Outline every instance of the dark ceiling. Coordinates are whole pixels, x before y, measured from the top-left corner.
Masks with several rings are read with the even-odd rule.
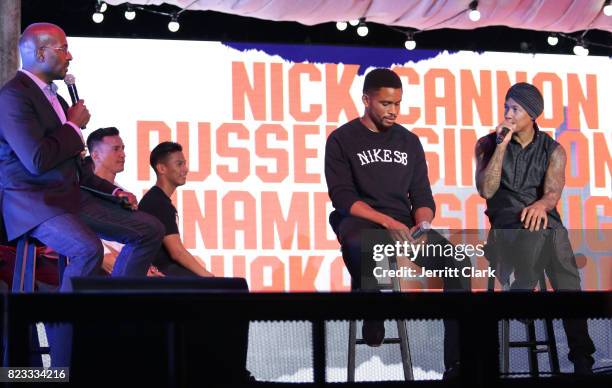
[[[102,24],[95,24],[91,18],[96,0],[22,0],[22,28],[33,22],[46,21],[61,25],[69,36],[139,38],[284,43],[344,45],[388,47],[402,48],[405,38],[403,34],[382,25],[368,23],[370,33],[365,37],[358,37],[353,26],[342,32],[337,30],[333,22],[309,27],[293,22],[275,22],[208,11],[185,11],[180,18],[181,29],[175,33],[170,32],[167,27],[169,20],[167,16],[137,10],[137,17],[131,22],[123,17],[126,5],[108,7]],[[548,46],[546,39],[549,33],[545,32],[497,27],[488,27],[471,30],[444,29],[424,32],[416,36],[417,48],[428,49],[466,50],[572,54],[573,41],[561,38],[557,46]],[[599,30],[591,30],[584,36],[587,41],[612,45],[611,33]],[[590,55],[612,56],[612,48],[589,45]],[[148,6],[150,10],[172,13],[179,9],[173,6]],[[577,37],[582,33],[578,32],[570,35]]]

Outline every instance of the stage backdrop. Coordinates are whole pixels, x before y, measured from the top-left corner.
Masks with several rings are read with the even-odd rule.
[[[426,152],[432,186],[438,208],[434,227],[454,229],[488,229],[483,202],[474,188],[473,144],[503,120],[503,96],[510,85],[521,80],[533,83],[544,93],[545,109],[539,125],[561,143],[570,155],[565,190],[559,207],[568,229],[612,229],[611,173],[612,169],[611,62],[609,58],[486,52],[443,52],[394,49],[121,39],[68,38],[74,59],[69,70],[76,76],[80,94],[93,114],[85,135],[97,127],[117,126],[126,145],[126,167],[117,182],[140,197],[156,180],[148,163],[149,151],[161,141],[170,140],[183,144],[191,171],[186,185],[180,188],[173,199],[179,214],[179,225],[185,246],[218,275],[247,277],[252,291],[278,291],[349,290],[349,278],[340,256],[339,245],[326,220],[331,209],[324,177],[324,147],[327,135],[338,126],[362,114],[361,91],[364,74],[373,67],[391,67],[403,78],[404,94],[399,122],[420,136]],[[610,289],[612,280],[612,242],[598,234],[578,232],[574,244],[585,285],[589,289]],[[106,245],[107,254],[114,254],[118,246]],[[477,258],[476,265],[485,267],[485,259]],[[484,280],[475,282],[475,286],[484,287]]]

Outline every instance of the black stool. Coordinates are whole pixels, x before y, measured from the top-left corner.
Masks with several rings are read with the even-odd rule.
[[[14,271],[13,275],[12,290],[13,293],[33,293],[35,288],[36,270],[36,241],[26,233],[17,240]],[[41,346],[36,324],[30,337],[34,340],[34,349],[31,350],[33,355],[40,355],[49,354],[49,347],[45,346]],[[64,270],[67,264],[67,257],[59,254],[58,261],[58,273],[59,279],[58,283],[61,288]],[[6,352],[4,358],[4,365],[7,366]]]
[[[527,341],[510,341],[510,320],[502,320],[501,340],[502,344],[501,360],[502,374],[508,374],[509,370],[509,351],[511,347],[516,348],[528,348],[529,373],[531,377],[538,377],[540,374],[538,358],[538,354],[543,353],[547,353],[552,374],[559,374],[560,370],[559,361],[552,319],[544,319],[544,340],[538,340],[536,335],[535,320],[531,319],[524,321]],[[542,273],[539,280],[539,292],[547,292],[546,282],[544,274]],[[488,291],[492,292],[495,288],[495,278],[491,277],[488,282]]]
[[[34,292],[35,284],[36,260],[36,245],[34,240],[27,233],[18,239],[17,243],[12,288],[12,293],[27,292]],[[58,260],[58,273],[59,279],[58,283],[61,287],[64,270],[67,264],[67,259],[64,255],[59,255]]]
[[[402,366],[403,366],[404,377],[405,381],[414,380],[411,356],[405,320],[396,320],[398,333],[399,337],[389,338],[384,339],[383,344],[400,344]],[[357,322],[353,320],[349,322],[349,337],[348,352],[347,375],[347,382],[355,382],[355,361],[356,345],[367,344],[363,339],[357,339],[356,332]],[[400,283],[397,277],[391,277],[391,285],[380,285],[381,290],[389,290],[393,292],[401,292]],[[394,257],[389,259],[389,270],[397,270],[397,259]]]

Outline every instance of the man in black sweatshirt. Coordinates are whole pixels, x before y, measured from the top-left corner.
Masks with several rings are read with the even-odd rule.
[[[330,134],[326,144],[325,171],[329,195],[335,209],[330,215],[330,223],[340,242],[344,261],[351,275],[353,290],[375,290],[378,283],[372,274],[374,267],[372,243],[370,231],[388,231],[388,242],[403,241],[414,242],[412,235],[420,227],[434,219],[435,206],[428,177],[427,166],[423,148],[417,136],[395,122],[399,113],[402,91],[401,79],[393,71],[386,69],[375,69],[367,74],[364,81],[362,101],[365,107],[364,115],[343,125]],[[457,373],[458,349],[457,322],[445,322],[445,366],[448,373]],[[384,339],[384,321],[365,321],[362,331],[364,339],[370,346],[379,346]],[[429,268],[444,265],[457,266],[457,261],[423,257],[415,263]],[[457,289],[466,288],[460,279],[445,279],[445,289]],[[441,242],[442,237],[435,233],[427,233],[428,244],[436,240]]]

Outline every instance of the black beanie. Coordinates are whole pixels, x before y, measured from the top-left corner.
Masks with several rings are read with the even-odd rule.
[[[531,118],[535,120],[538,116],[542,114],[544,107],[544,103],[542,95],[536,87],[528,83],[521,82],[513,85],[508,91],[505,97],[505,101],[511,98],[524,108]]]

